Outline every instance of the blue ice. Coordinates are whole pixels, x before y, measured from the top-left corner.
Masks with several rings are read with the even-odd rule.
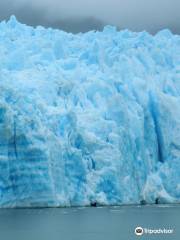
[[[117,31],[115,27],[107,26],[102,32],[92,31],[85,33],[73,34],[49,28],[37,27],[35,28],[19,23],[13,15],[8,22],[0,22],[0,174],[0,207],[35,206],[79,206],[89,205],[94,202],[105,205],[116,204],[136,204],[143,200],[154,204],[157,200],[162,203],[173,203],[180,202],[180,36],[172,34],[169,30],[164,30],[153,36],[146,32]]]

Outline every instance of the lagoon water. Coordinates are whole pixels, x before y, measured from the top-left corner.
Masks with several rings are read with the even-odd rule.
[[[153,239],[162,240],[166,239],[175,240],[180,240],[180,205],[155,205],[151,206],[131,206],[109,207],[85,208],[62,208],[28,209],[0,209],[0,239],[5,240],[51,240],[122,240],[145,239]],[[145,234],[142,236],[136,236],[134,230],[138,225],[144,228],[155,229],[173,229],[173,234]]]

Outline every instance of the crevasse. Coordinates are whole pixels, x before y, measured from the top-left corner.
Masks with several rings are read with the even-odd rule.
[[[117,31],[115,27],[107,26],[102,32],[94,31],[76,35],[58,30],[46,29],[40,26],[35,28],[19,23],[13,15],[8,22],[0,22],[0,195],[0,207],[35,206],[62,206],[89,205],[93,202],[100,204],[123,204],[140,203],[143,199],[148,203],[160,202],[166,203],[180,202],[180,36],[174,35],[168,30],[164,30],[153,36],[145,32],[136,33],[127,30]]]

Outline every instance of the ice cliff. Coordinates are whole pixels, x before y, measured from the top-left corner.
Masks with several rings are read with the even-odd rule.
[[[93,31],[76,35],[58,30],[46,29],[40,26],[35,28],[24,25],[18,22],[14,16],[9,21],[0,23],[0,207],[31,206],[59,206],[88,205],[94,202],[101,204],[122,204],[139,203],[143,200],[149,203],[153,203],[157,200],[163,203],[180,202],[180,36],[174,35],[168,30],[164,30],[153,36],[145,32],[135,33],[127,30],[117,31],[114,27],[106,26],[102,32]]]

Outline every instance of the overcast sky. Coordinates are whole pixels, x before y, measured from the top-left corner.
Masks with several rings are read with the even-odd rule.
[[[49,26],[73,32],[86,31],[93,29],[102,29],[104,25],[109,24],[114,25],[121,29],[127,28],[134,31],[140,31],[145,30],[154,33],[164,28],[169,28],[172,32],[180,34],[180,0],[102,0],[28,0],[0,0],[0,20],[8,19],[10,15],[15,14],[19,21],[35,26],[40,25]]]

